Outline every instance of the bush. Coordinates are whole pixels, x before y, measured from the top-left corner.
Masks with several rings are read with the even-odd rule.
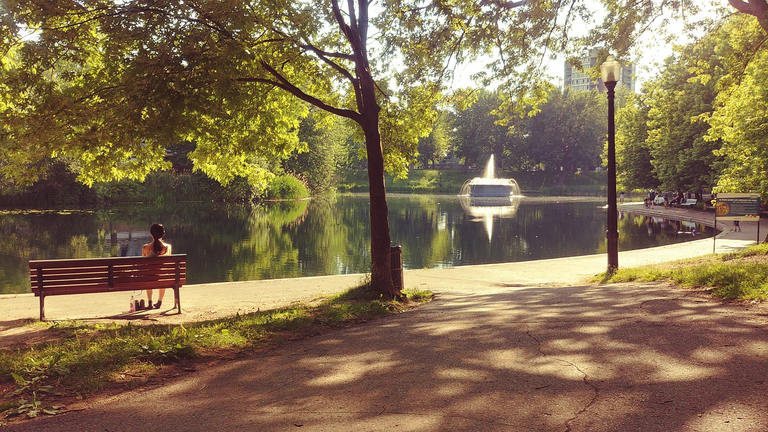
[[[97,201],[97,196],[95,192],[83,184],[76,181],[76,174],[71,171],[65,163],[50,161],[50,166],[44,177],[29,187],[13,186],[0,187],[0,203],[5,207],[13,206],[18,207],[42,207],[78,205],[94,205]]]
[[[101,203],[106,204],[111,204],[125,202],[135,202],[142,201],[148,194],[145,186],[137,181],[131,180],[116,181],[101,183],[96,183],[94,187]]]
[[[94,186],[99,196],[99,201],[104,204],[110,204],[130,202],[185,202],[206,201],[229,202],[251,202],[257,198],[256,190],[251,186],[245,178],[240,177],[236,178],[225,187],[201,173],[181,174],[168,171],[150,173],[143,183],[132,180],[123,180],[118,182],[98,183]]]
[[[307,188],[300,180],[293,176],[289,175],[283,175],[275,178],[267,189],[266,194],[267,199],[300,199],[309,197],[309,193]]]

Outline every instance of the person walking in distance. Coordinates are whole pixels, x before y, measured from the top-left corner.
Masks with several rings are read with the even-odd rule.
[[[167,243],[162,240],[165,234],[165,230],[162,224],[156,223],[151,226],[150,231],[153,241],[142,246],[142,256],[147,257],[163,256],[172,254],[172,248],[171,244]],[[147,289],[147,304],[145,309],[158,309],[161,307],[163,298],[165,293],[165,289],[160,289],[158,295],[158,301],[153,306],[153,289]]]

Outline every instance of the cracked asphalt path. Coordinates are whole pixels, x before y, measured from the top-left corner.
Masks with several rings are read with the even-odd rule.
[[[200,368],[163,385],[85,402],[83,409],[7,427],[8,431],[233,431],[559,431],[768,431],[768,308],[763,305],[725,304],[700,293],[664,284],[590,285],[572,282],[605,268],[605,255],[522,263],[406,272],[406,285],[430,289],[438,294],[435,301],[417,310],[332,332],[219,365]],[[712,241],[620,254],[620,264],[656,262],[711,252]],[[746,239],[718,239],[719,247],[738,249]],[[288,286],[278,281],[257,286]],[[343,280],[328,277],[323,283]]]
[[[696,292],[658,284],[619,284],[596,286],[490,288],[469,293],[445,289],[434,302],[410,312],[285,345],[262,354],[194,372],[161,387],[127,393],[91,404],[87,409],[10,427],[14,430],[68,431],[72,430],[115,431],[150,430],[174,431],[291,430],[328,431],[735,431],[768,431],[768,331],[768,315],[765,307],[723,304]]]

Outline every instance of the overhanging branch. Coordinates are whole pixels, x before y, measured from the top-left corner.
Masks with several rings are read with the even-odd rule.
[[[362,119],[359,113],[351,110],[338,108],[328,104],[316,97],[308,94],[291,83],[276,70],[271,66],[265,62],[261,62],[262,67],[274,77],[274,80],[265,78],[249,77],[242,77],[235,80],[239,82],[246,82],[266,84],[279,88],[289,93],[310,104],[333,114],[350,119],[356,122],[360,123]]]

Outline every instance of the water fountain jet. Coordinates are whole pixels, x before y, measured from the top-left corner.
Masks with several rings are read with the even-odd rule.
[[[494,155],[491,155],[485,169],[483,177],[477,177],[467,180],[462,187],[459,195],[463,196],[478,197],[508,197],[520,195],[520,189],[515,179],[495,178],[495,174]]]

